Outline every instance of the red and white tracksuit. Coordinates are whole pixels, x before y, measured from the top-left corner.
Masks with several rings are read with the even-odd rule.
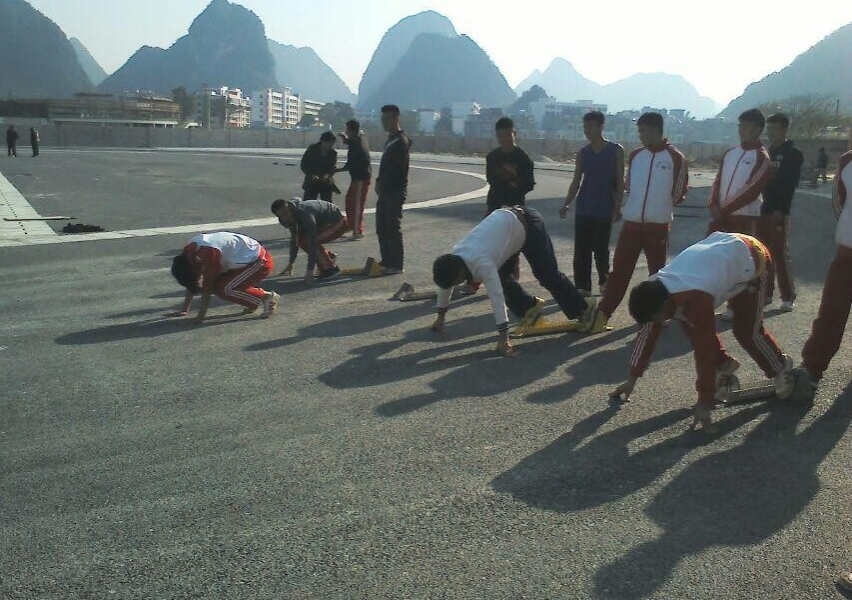
[[[770,177],[770,161],[767,151],[760,143],[742,144],[726,151],[722,158],[710,195],[710,205],[718,207],[723,215],[710,223],[709,231],[722,231],[755,235],[758,220],[761,214],[761,194]]]
[[[824,289],[817,319],[813,323],[811,335],[804,347],[802,355],[804,365],[810,374],[820,380],[839,348],[842,340],[852,304],[852,202],[847,202],[848,193],[852,190],[852,150],[841,155],[836,182],[834,201],[835,213],[839,219],[836,235],[837,251],[830,268]]]
[[[683,154],[666,141],[659,148],[643,147],[636,149],[630,154],[625,189],[629,192],[621,214],[625,221],[618,240],[613,261],[613,269],[608,278],[604,295],[599,308],[606,316],[611,316],[623,299],[634,271],[639,255],[644,252],[650,276],[660,270],[666,263],[670,228],[674,206],[684,201],[688,188],[688,169],[686,160]]]
[[[353,180],[351,182],[346,195],[346,215],[348,223],[353,233],[360,234],[364,233],[363,215],[371,183],[370,179],[357,181]]]
[[[665,318],[679,321],[694,350],[697,376],[698,403],[706,406],[713,405],[716,388],[716,370],[730,359],[717,334],[714,313],[715,308],[727,301],[734,313],[733,330],[736,339],[769,378],[773,377],[785,368],[785,358],[774,338],[765,330],[763,320],[766,268],[771,259],[769,252],[759,240],[748,235],[717,232],[687,249],[650,279],[661,281],[671,294],[665,308]],[[631,376],[641,377],[647,368],[663,326],[660,322],[643,325],[638,334],[630,360]]]
[[[243,235],[227,232],[219,232],[195,236],[183,250],[192,264],[197,260],[201,263],[202,283],[203,293],[217,296],[225,300],[250,308],[257,308],[262,304],[267,292],[255,285],[270,275],[274,267],[272,256],[259,242]]]

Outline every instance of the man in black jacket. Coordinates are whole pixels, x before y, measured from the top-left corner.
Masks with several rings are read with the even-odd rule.
[[[495,127],[499,147],[491,151],[486,158],[486,177],[490,186],[487,199],[487,210],[488,214],[501,207],[525,205],[526,195],[535,188],[534,169],[534,164],[526,152],[516,145],[516,133],[512,119],[505,117],[498,120]]]
[[[352,179],[346,195],[346,209],[347,219],[352,229],[352,235],[350,239],[354,241],[362,239],[364,234],[363,215],[367,197],[370,188],[372,168],[367,139],[361,132],[361,127],[359,121],[351,120],[346,123],[346,132],[340,134],[342,141],[348,146],[347,163],[337,171],[348,171]]]
[[[389,135],[383,151],[376,187],[378,198],[376,210],[376,228],[381,254],[381,264],[385,275],[395,275],[403,272],[404,260],[404,249],[401,225],[403,208],[407,195],[411,140],[400,127],[400,109],[394,105],[386,105],[381,110],[382,125]]]
[[[13,125],[10,125],[6,133],[7,152],[7,156],[12,157],[17,157],[17,152],[16,147],[19,134],[18,133]]]
[[[766,292],[767,304],[771,303],[774,292],[776,273],[782,302],[781,311],[792,312],[796,295],[789,255],[788,236],[790,215],[792,200],[799,181],[803,158],[802,154],[787,137],[790,123],[789,117],[782,113],[776,113],[767,118],[767,136],[769,140],[770,174],[768,182],[763,192],[764,199],[758,224],[758,237],[770,250],[773,259],[768,269],[766,281]]]
[[[278,217],[281,224],[290,230],[290,259],[287,266],[281,274],[290,276],[300,247],[309,255],[304,281],[308,284],[314,283],[314,272],[317,265],[320,270],[320,279],[326,279],[337,276],[340,272],[332,255],[323,245],[341,237],[348,229],[348,222],[335,204],[321,200],[303,201],[297,197],[286,201],[282,199],[276,200],[271,207],[272,212]]]
[[[332,178],[337,168],[337,153],[334,149],[336,138],[332,132],[323,132],[319,142],[308,147],[301,160],[301,169],[305,176],[303,186],[305,200],[313,200],[319,198],[325,201],[332,201],[332,193],[341,193]]]

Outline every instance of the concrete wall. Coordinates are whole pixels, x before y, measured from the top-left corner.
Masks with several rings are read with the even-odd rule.
[[[167,148],[304,148],[318,139],[318,134],[286,130],[252,130],[159,129],[76,125],[43,125],[39,127],[43,147]],[[497,145],[493,138],[413,136],[414,151],[425,153],[469,155],[473,154],[484,155]],[[544,139],[521,139],[520,144],[534,158],[544,156],[555,159],[569,159],[584,145],[585,141]],[[836,165],[839,155],[848,148],[847,140],[805,140],[797,143],[805,155],[805,166],[814,162],[818,147],[826,147],[830,158],[830,165]],[[725,148],[722,144],[690,143],[679,147],[692,160],[718,158]],[[370,148],[375,151],[381,150],[385,140],[384,135],[372,135],[370,139]],[[625,149],[629,151],[635,144],[626,142]]]

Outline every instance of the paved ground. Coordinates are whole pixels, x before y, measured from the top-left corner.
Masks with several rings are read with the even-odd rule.
[[[633,329],[623,309],[615,316],[616,331],[593,339],[570,335],[523,341],[516,360],[494,358],[492,318],[482,296],[459,302],[442,337],[428,333],[433,306],[386,301],[403,279],[339,281],[307,289],[298,281],[274,277],[268,286],[285,294],[281,313],[272,322],[239,317],[231,307],[216,305],[210,323],[197,328],[157,317],[178,304],[181,293],[168,276],[169,259],[188,235],[0,249],[0,434],[0,598],[123,598],[370,599],[571,598],[740,599],[837,597],[832,580],[852,562],[850,523],[852,394],[849,344],[844,344],[813,407],[757,405],[718,411],[721,435],[686,434],[695,373],[689,348],[674,327],[665,332],[652,370],[641,383],[634,402],[616,411],[605,395],[623,377]],[[259,157],[45,152],[41,161],[0,162],[0,169],[43,214],[62,211],[111,228],[155,227],[266,214],[269,195],[299,187],[295,170]],[[790,353],[798,355],[817,306],[822,282],[833,252],[833,220],[826,198],[800,194],[796,201],[794,238],[801,299],[796,313],[770,316],[769,325]],[[482,215],[483,199],[407,212],[404,225],[407,244],[406,280],[427,287],[431,260],[458,240]],[[564,269],[571,271],[571,224],[555,217],[568,174],[541,171],[533,202],[547,217]],[[412,199],[442,197],[478,188],[482,183],[464,176],[415,170]],[[673,252],[699,238],[707,188],[697,188],[677,215]],[[334,245],[344,264],[357,265],[377,250],[372,235],[362,242]],[[279,226],[247,230],[285,260],[286,236]],[[478,170],[474,165],[445,164],[446,168]],[[723,339],[744,358],[726,331]]]

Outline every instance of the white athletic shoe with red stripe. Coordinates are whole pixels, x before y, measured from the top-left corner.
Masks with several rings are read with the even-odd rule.
[[[263,312],[260,318],[268,318],[272,316],[276,311],[280,300],[280,295],[272,291],[270,294],[266,296],[263,302]]]

